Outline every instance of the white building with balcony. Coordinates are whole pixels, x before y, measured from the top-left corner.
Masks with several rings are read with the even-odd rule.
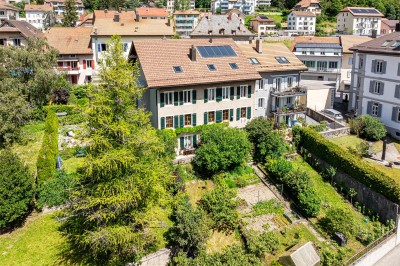
[[[194,10],[195,8],[195,0],[190,0],[187,2],[183,1],[179,3],[181,3],[186,5],[188,6],[177,6],[178,1],[176,0],[168,0],[166,1],[167,7],[167,9],[170,14],[174,13],[174,11],[185,10]]]
[[[377,39],[371,40],[349,49],[353,51],[353,65],[351,89],[350,93],[349,110],[354,111],[356,115],[368,114],[378,118],[384,123],[389,133],[395,138],[400,140],[400,44],[400,24],[398,24],[397,31],[393,33],[385,35]]]
[[[56,17],[58,23],[61,23],[62,19],[64,15],[65,9],[65,1],[67,0],[45,0],[45,4],[50,5],[53,7],[53,10]],[[76,5],[78,16],[79,18],[79,16],[84,14],[84,6],[82,0],[76,0]]]
[[[199,22],[200,14],[198,11],[191,11],[188,10],[184,11],[178,11],[174,12],[174,16],[173,14],[175,25],[175,32],[181,36],[184,37],[189,37],[190,33],[192,32]]]
[[[359,7],[346,7],[338,13],[336,17],[337,21],[337,32],[342,33],[358,35],[372,35],[374,29],[379,33],[381,32],[381,19],[384,15],[375,8]]]
[[[256,0],[212,0],[211,3],[211,9],[213,14],[215,14],[219,8],[221,9],[221,13],[225,13],[232,9],[236,9],[245,14],[252,14],[255,12],[255,8],[257,3]]]
[[[0,2],[0,23],[5,21],[6,20],[19,20],[19,8],[15,7],[14,5],[3,2]]]
[[[306,11],[293,11],[288,15],[287,26],[288,31],[291,31],[299,35],[313,35],[315,34],[316,26],[316,15],[313,13]]]
[[[24,9],[25,13],[25,20],[32,25],[38,29],[43,30],[47,29],[47,28],[52,26],[55,22],[55,16],[54,18],[53,8],[49,5],[25,5]]]

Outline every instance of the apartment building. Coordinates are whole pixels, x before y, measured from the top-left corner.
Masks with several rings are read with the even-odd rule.
[[[257,5],[256,0],[212,0],[211,3],[211,10],[213,14],[217,13],[217,10],[221,9],[221,13],[225,13],[232,9],[236,9],[243,13],[247,15],[249,14],[253,14]]]
[[[375,29],[377,33],[381,33],[381,19],[384,15],[376,9],[367,7],[346,7],[339,12],[336,17],[337,21],[337,33],[343,33],[357,35],[372,35]]]
[[[315,34],[316,26],[316,15],[313,13],[306,11],[292,11],[288,16],[288,22],[287,30],[299,35],[313,35]]]
[[[186,5],[188,6],[181,6],[177,5],[178,3],[178,1],[172,0],[168,0],[166,1],[167,7],[167,11],[171,14],[175,12],[173,11],[186,10],[195,10],[195,0],[191,0],[187,1],[188,2],[182,1],[181,3]]]
[[[299,117],[305,118],[307,95],[306,89],[300,86],[300,73],[308,69],[283,43],[262,43],[259,39],[251,44],[240,44],[238,45],[248,60],[256,69],[262,78],[256,81],[255,92],[255,109],[254,116],[272,117],[277,125],[283,122],[290,126],[294,124]]]
[[[378,118],[384,123],[389,133],[395,138],[400,140],[400,43],[400,24],[397,24],[395,32],[380,37],[350,48],[353,52],[353,62],[352,81],[350,95],[349,110],[354,110],[357,115],[368,114]]]
[[[262,36],[276,33],[276,25],[274,20],[265,16],[259,15],[256,17],[251,19],[250,22],[250,29],[258,34],[258,36]]]
[[[1,1],[0,2],[0,23],[1,23],[7,20],[19,20],[19,8],[18,8],[11,4]]]
[[[271,0],[256,0],[256,7],[267,7],[271,6]]]
[[[26,21],[35,27],[40,30],[44,30],[50,27],[55,23],[55,19],[53,11],[53,8],[49,5],[35,5],[31,4],[33,5],[25,5],[24,9],[25,13],[25,17]]]
[[[67,0],[45,0],[44,4],[45,3],[47,5],[51,5],[53,9],[54,15],[55,13],[57,23],[61,23],[64,15],[65,5],[65,1]],[[78,16],[84,14],[84,6],[82,0],[76,0],[76,5]]]
[[[5,0],[6,3],[12,4],[17,3],[21,3],[30,4],[30,1],[28,0]]]
[[[296,4],[293,9],[295,11],[311,12],[312,13],[316,15],[316,16],[321,15],[322,8],[319,0],[302,0]]]
[[[184,37],[189,37],[190,34],[198,24],[200,17],[200,12],[196,11],[184,10],[186,11],[178,11],[174,12],[173,16],[175,24],[175,32],[181,36]]]
[[[383,35],[388,34],[394,32],[395,32],[396,24],[400,22],[400,20],[394,20],[383,18],[381,20],[381,29],[380,34]]]
[[[51,28],[44,34],[47,39],[48,44],[58,50],[59,54],[57,61],[57,70],[65,74],[66,80],[73,84],[83,84],[91,82],[93,73],[92,73],[95,68],[95,63],[93,59],[93,55],[90,35],[92,29],[84,27],[57,27]]]
[[[30,24],[28,22],[22,21],[10,20],[6,20],[0,24],[0,45],[7,46],[28,46],[28,38],[36,37],[40,37],[40,38],[44,36],[42,32],[34,27]]]
[[[256,81],[261,77],[232,39],[181,39],[179,40],[134,40],[130,56],[134,62],[138,61],[141,72],[140,84],[146,88],[143,98],[142,105],[152,113],[151,120],[153,126],[159,129],[192,127],[207,124],[226,122],[233,127],[244,127],[249,120],[254,116],[254,107],[255,99],[254,92]],[[181,134],[178,138],[178,155],[189,152],[195,147],[198,140],[198,132],[188,134]]]

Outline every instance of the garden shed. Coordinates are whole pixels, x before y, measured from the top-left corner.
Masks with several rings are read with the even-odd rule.
[[[284,255],[280,257],[279,261],[282,265],[287,266],[313,266],[320,265],[320,258],[312,243],[313,242],[307,242],[307,243],[303,245],[299,244],[288,250]]]

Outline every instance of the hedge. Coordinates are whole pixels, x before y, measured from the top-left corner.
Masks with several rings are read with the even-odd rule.
[[[205,129],[209,128],[213,128],[228,127],[229,123],[227,122],[222,122],[224,123],[208,124],[200,125],[192,127],[186,127],[173,129],[175,130],[176,135],[184,134],[195,133],[203,131]]]
[[[60,105],[52,104],[54,105],[44,106],[43,108],[47,114],[48,113],[50,112],[48,111],[52,111],[56,113],[65,112],[69,115],[76,113],[76,106],[74,105]]]
[[[45,181],[50,179],[54,176],[56,168],[56,164],[58,153],[58,118],[54,111],[55,110],[49,110],[47,114],[45,125],[45,130],[42,143],[37,162],[37,181],[38,185],[42,184]]]
[[[385,196],[392,201],[396,203],[400,203],[400,186],[397,185],[395,181],[377,169],[369,165],[361,159],[355,156],[346,150],[324,138],[318,133],[312,129],[295,127],[294,131],[295,139],[299,139],[299,145],[315,156],[323,160],[334,167],[349,175],[373,190]]]

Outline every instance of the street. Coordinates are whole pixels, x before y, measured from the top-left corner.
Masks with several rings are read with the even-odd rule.
[[[400,266],[400,245],[399,245],[389,253],[375,264],[374,266]]]

